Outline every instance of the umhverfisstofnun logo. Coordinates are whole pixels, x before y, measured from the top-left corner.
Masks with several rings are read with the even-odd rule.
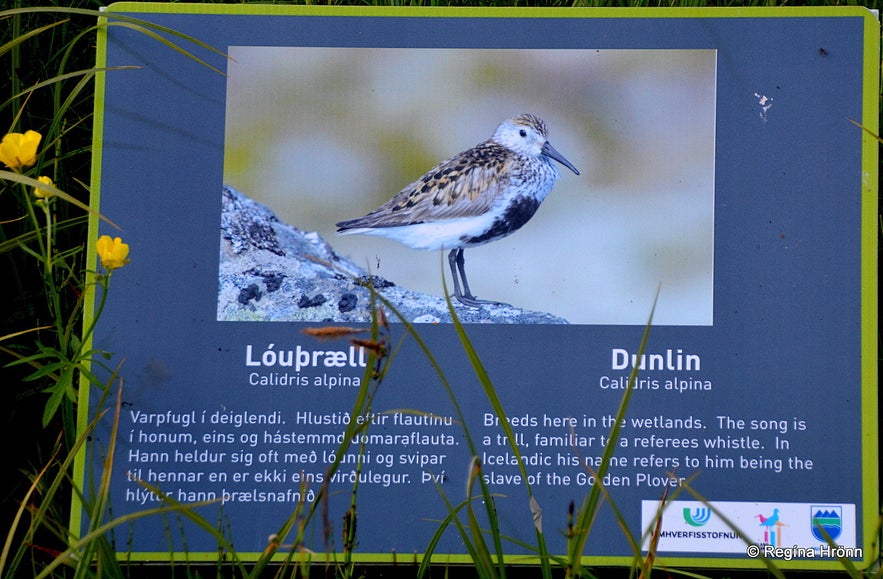
[[[856,543],[855,504],[727,502],[716,502],[709,504],[696,501],[673,501],[666,504],[660,527],[657,551],[672,553],[729,553],[751,558],[761,556],[778,559],[817,559],[845,557],[861,560],[862,554]],[[647,500],[642,502],[642,523],[644,529],[655,526],[659,508],[659,501]],[[837,551],[829,545],[829,540],[835,543]],[[649,538],[645,542],[644,549],[648,548]]]
[[[712,520],[713,510],[706,506],[699,507],[682,507],[681,512],[685,526],[682,530],[662,530],[662,536],[690,539],[739,539],[738,533],[731,529],[720,529],[712,528],[709,524]],[[710,528],[702,528],[708,526]]]
[[[740,544],[744,550],[744,542],[736,531],[728,527],[720,518],[715,516],[712,510],[708,505],[695,501],[673,501],[668,503],[663,514],[656,551],[681,552],[700,552],[715,553],[738,552]],[[642,501],[642,521],[645,527],[654,524],[658,513],[659,503],[655,501]]]
[[[700,507],[692,510],[688,507],[684,507],[682,511],[685,522],[689,525],[695,527],[702,527],[710,521],[712,512],[710,508],[704,507]]]

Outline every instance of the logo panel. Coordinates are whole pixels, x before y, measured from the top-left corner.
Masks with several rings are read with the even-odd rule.
[[[821,529],[827,534],[831,541],[835,541],[840,537],[843,527],[842,518],[843,520],[842,507],[834,505],[811,505],[811,531],[814,537],[823,542],[827,542],[825,537]]]

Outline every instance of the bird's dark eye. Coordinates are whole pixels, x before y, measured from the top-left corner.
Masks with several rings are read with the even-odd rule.
[[[519,132],[520,136],[523,138],[527,136],[527,131],[523,129],[522,128]]]

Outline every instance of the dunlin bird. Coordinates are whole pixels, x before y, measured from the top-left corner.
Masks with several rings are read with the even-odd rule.
[[[553,159],[579,175],[578,170],[548,142],[546,122],[531,114],[523,114],[501,122],[490,139],[439,164],[395,195],[391,200],[362,217],[337,223],[338,233],[375,235],[395,240],[416,249],[435,250],[450,250],[448,258],[453,280],[456,299],[469,306],[498,302],[477,299],[471,292],[465,273],[464,249],[481,245],[510,235],[531,219],[560,176]]]

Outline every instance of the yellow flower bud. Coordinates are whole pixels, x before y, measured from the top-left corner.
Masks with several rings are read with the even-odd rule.
[[[5,135],[0,143],[0,161],[8,167],[14,170],[34,165],[36,162],[36,156],[37,148],[42,138],[41,134],[32,130],[30,130],[23,134],[19,133],[10,133]]]
[[[34,196],[38,198],[38,200],[45,200],[53,196],[53,193],[44,190],[34,186]],[[56,187],[50,177],[44,176],[40,176],[36,179],[41,183],[52,187]]]
[[[103,235],[98,240],[96,244],[96,249],[102,265],[108,271],[119,268],[130,262],[127,258],[129,251],[129,245],[122,242],[121,237],[112,238],[107,235]]]

